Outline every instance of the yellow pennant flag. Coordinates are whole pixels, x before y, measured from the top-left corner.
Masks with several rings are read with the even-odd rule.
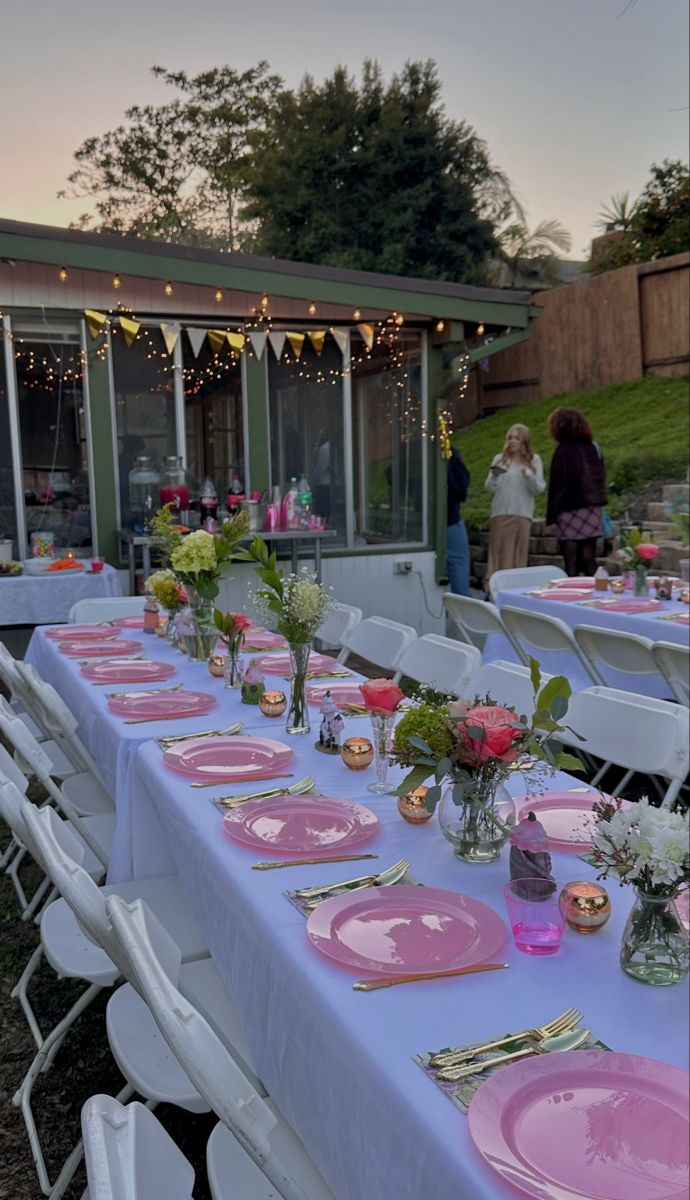
[[[217,355],[226,343],[226,332],[221,330],[209,329],[207,332],[207,338],[213,354]]]
[[[286,332],[286,335],[295,355],[296,359],[299,359],[301,355],[305,340],[305,335],[299,332]]]
[[[368,349],[371,350],[373,345],[374,333],[374,328],[371,324],[363,323],[356,326]]]
[[[180,335],[181,329],[179,322],[164,322],[160,324],[161,332],[169,355],[173,354],[177,341]]]
[[[124,335],[127,348],[130,348],[138,333],[140,328],[140,322],[120,315],[119,321]]]
[[[107,318],[106,314],[92,310],[85,310],[85,316],[90,335],[94,339],[105,332],[105,327],[107,322]]]
[[[232,350],[241,353],[243,349],[245,341],[245,334],[228,332],[226,336],[227,337],[227,341]]]
[[[317,331],[308,331],[308,336],[318,357],[320,356],[323,350],[326,334],[326,330],[319,330]]]

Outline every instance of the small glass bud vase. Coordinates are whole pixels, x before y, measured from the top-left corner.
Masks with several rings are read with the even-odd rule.
[[[242,661],[239,647],[237,644],[228,646],[228,654],[225,662],[224,675],[224,686],[228,689],[240,689],[243,679]]]
[[[640,563],[635,567],[633,591],[635,597],[647,597],[649,593],[649,587],[647,575],[647,569],[644,563]]]
[[[659,987],[669,986],[681,981],[687,976],[689,967],[689,954],[688,933],[684,928],[674,902],[675,897],[662,896],[636,889],[636,899],[624,929],[619,963],[625,973],[640,982]]]
[[[387,782],[389,759],[393,729],[395,722],[395,713],[383,714],[371,712],[371,716],[377,781],[368,785],[368,791],[378,794],[390,794],[395,790],[393,785]]]
[[[291,690],[286,725],[286,732],[291,735],[304,734],[310,732],[310,724],[308,708],[306,697],[306,680],[311,647],[309,643],[289,643],[289,649],[292,671]]]

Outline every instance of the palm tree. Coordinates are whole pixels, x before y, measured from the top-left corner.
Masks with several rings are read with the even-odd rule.
[[[596,225],[606,233],[615,232],[628,232],[637,206],[637,201],[631,202],[629,192],[613,194],[608,204],[600,211]]]
[[[522,283],[528,286],[542,285],[551,286],[559,282],[560,266],[560,256],[571,249],[572,241],[570,234],[556,219],[541,221],[534,229],[530,230],[526,220],[518,220],[497,233],[498,251],[493,273],[496,282],[504,286],[514,286]]]

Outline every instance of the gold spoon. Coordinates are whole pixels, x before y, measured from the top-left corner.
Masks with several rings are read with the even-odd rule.
[[[544,1039],[543,1041],[525,1049],[506,1055],[491,1058],[479,1063],[474,1063],[469,1065],[445,1068],[437,1072],[437,1078],[444,1081],[455,1082],[471,1077],[482,1072],[487,1069],[533,1055],[555,1052],[564,1052],[576,1049],[584,1043],[591,1034],[588,1030],[580,1028],[566,1033]]]

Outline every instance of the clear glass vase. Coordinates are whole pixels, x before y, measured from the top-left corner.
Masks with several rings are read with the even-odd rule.
[[[656,987],[669,986],[679,982],[687,976],[689,967],[689,953],[688,934],[683,927],[672,897],[662,896],[636,889],[636,899],[624,928],[620,956],[620,964],[625,973],[639,981]]]
[[[306,698],[306,679],[311,648],[310,643],[289,643],[289,650],[291,662],[291,691],[287,715],[286,730],[287,734],[307,734],[310,730],[309,712]]]
[[[378,794],[390,794],[394,792],[395,787],[387,783],[387,777],[393,729],[395,722],[395,714],[382,714],[372,713],[371,716],[375,757],[376,781],[368,785],[368,791]]]
[[[191,661],[207,661],[214,648],[218,638],[218,632],[213,621],[213,602],[202,598],[188,588],[189,602],[189,611],[184,614],[182,622],[178,623],[178,631],[179,637]]]
[[[633,594],[637,597],[647,597],[649,593],[649,587],[647,575],[647,569],[644,563],[640,563],[635,567],[634,574]]]
[[[515,822],[515,807],[512,797],[503,783],[492,780],[476,780],[466,785],[461,799],[455,781],[450,781],[445,788],[438,808],[439,820],[443,834],[452,845],[456,857],[466,862],[487,863],[495,861],[509,838],[511,829]]]
[[[241,642],[227,643],[228,651],[224,673],[224,686],[228,689],[240,689],[243,678],[243,665],[241,655]]]

